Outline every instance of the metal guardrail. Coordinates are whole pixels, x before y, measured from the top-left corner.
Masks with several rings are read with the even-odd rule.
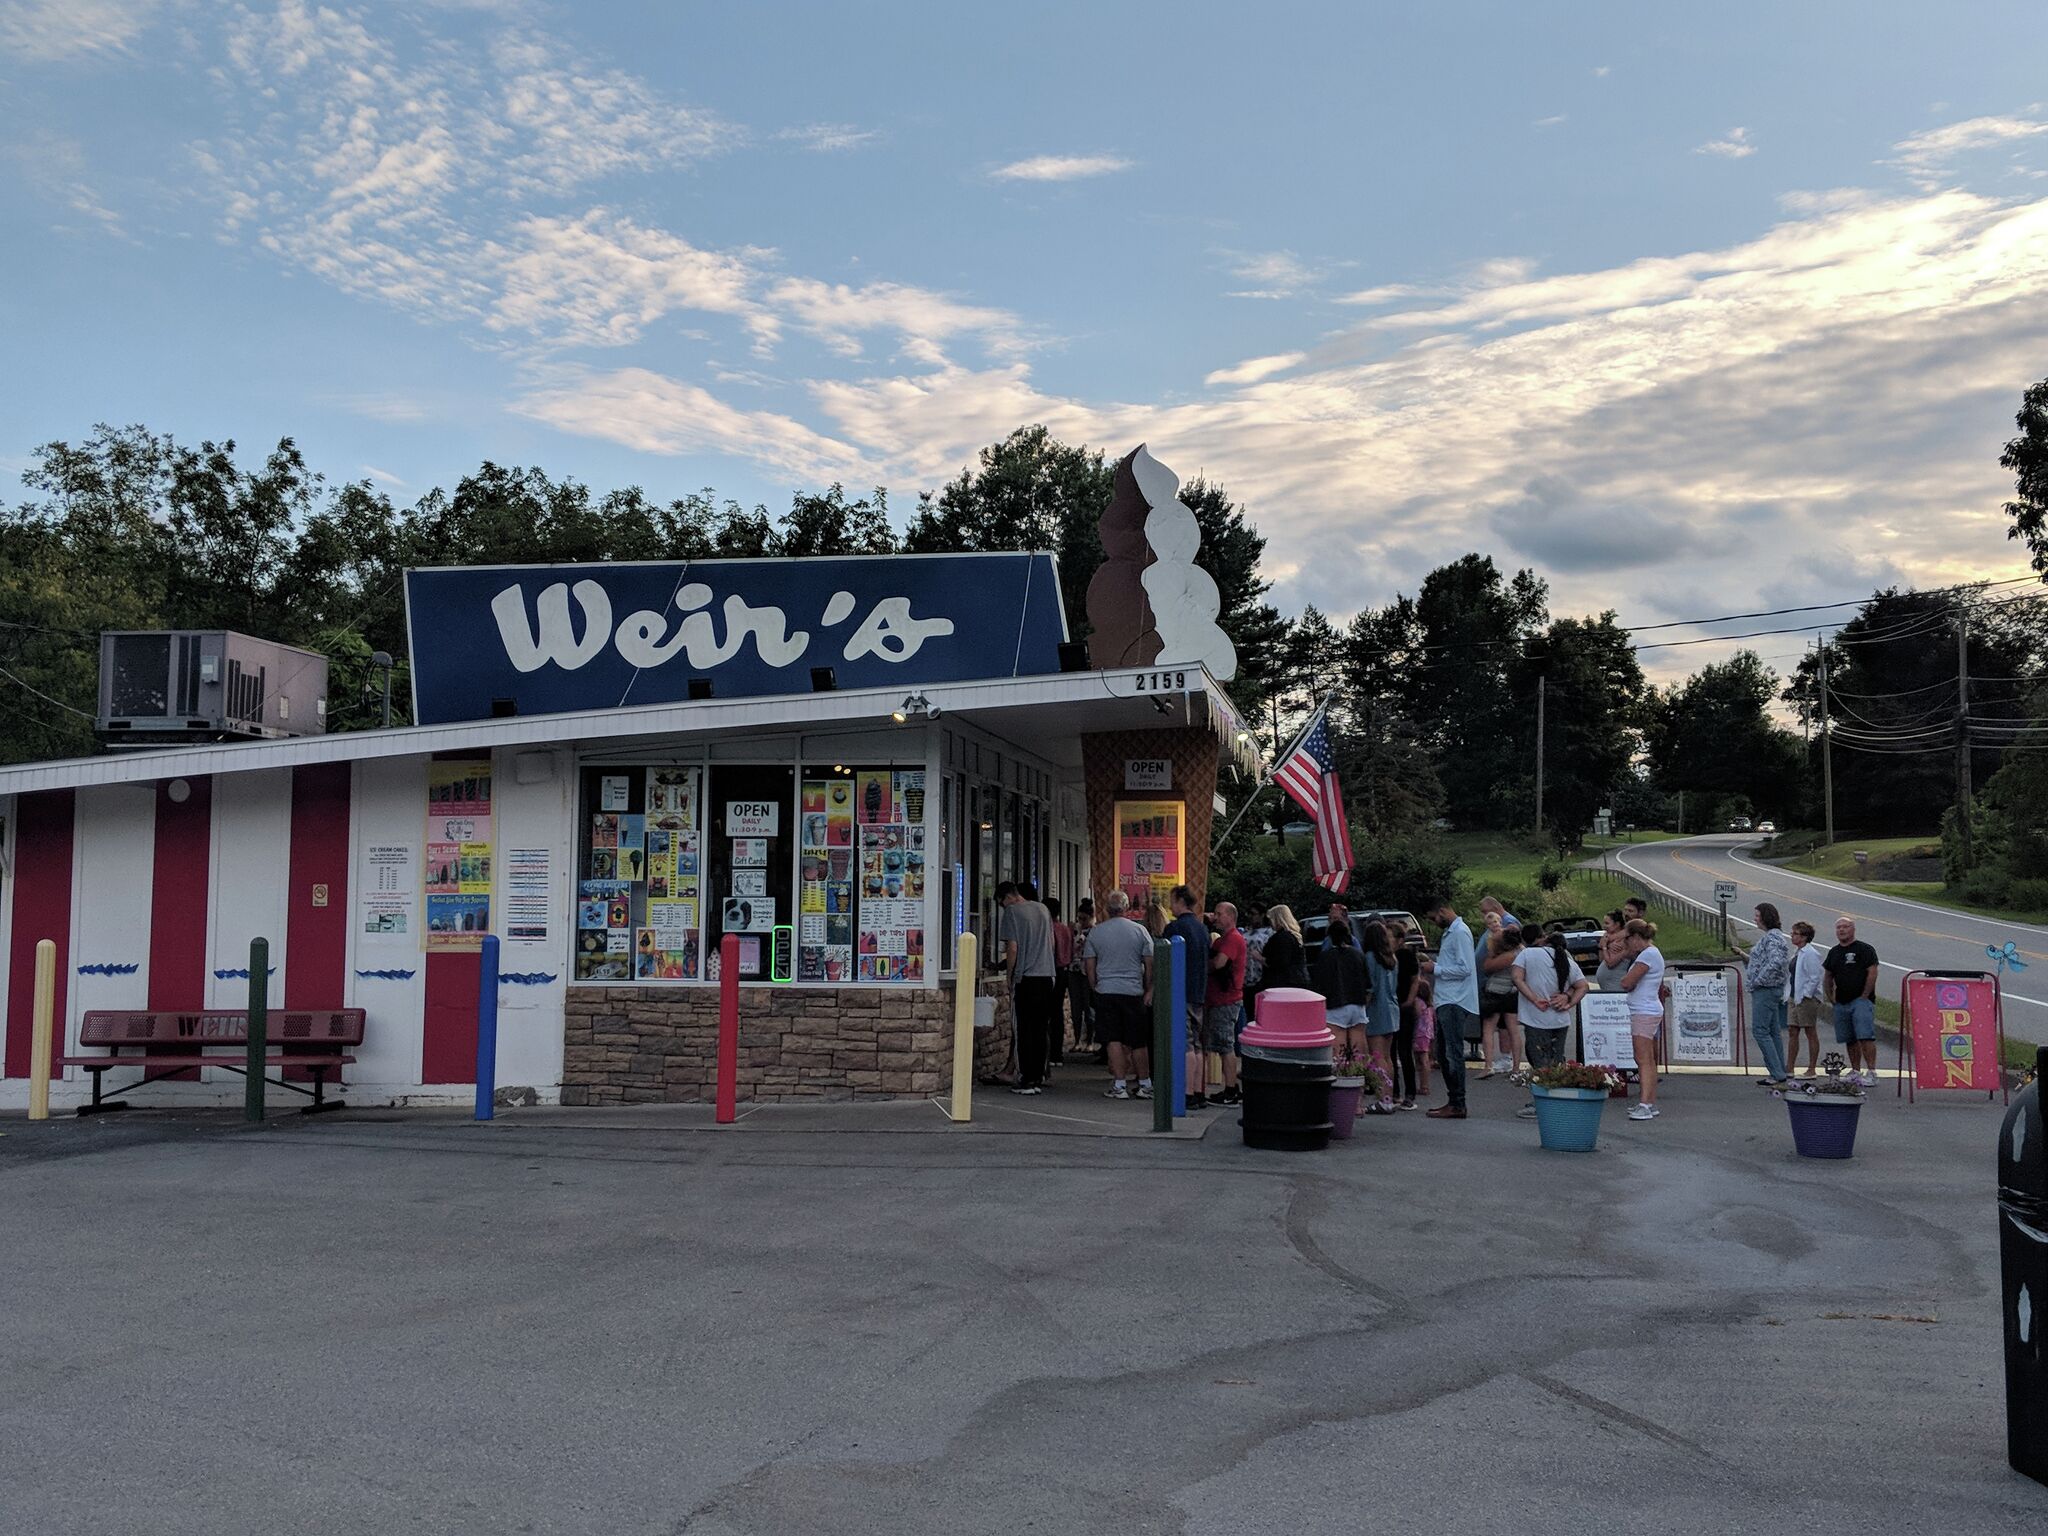
[[[1723,915],[1717,908],[1685,898],[1674,896],[1654,888],[1643,888],[1620,872],[1584,869],[1573,869],[1566,872],[1567,883],[1596,879],[1622,879],[1644,901],[1653,913],[1662,913],[1691,923],[1711,935],[1717,935],[1723,949],[1732,948],[1730,933],[1724,923]]]

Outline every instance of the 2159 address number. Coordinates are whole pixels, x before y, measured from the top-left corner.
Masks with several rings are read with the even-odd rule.
[[[1155,691],[1184,690],[1187,685],[1187,673],[1183,671],[1157,671],[1136,674],[1135,691]]]

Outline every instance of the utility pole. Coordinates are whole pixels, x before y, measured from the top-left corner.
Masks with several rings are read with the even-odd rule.
[[[1535,830],[1540,834],[1543,828],[1545,718],[1546,706],[1547,678],[1539,673],[1538,680],[1535,785]]]
[[[1828,718],[1828,691],[1826,645],[1824,632],[1816,632],[1819,651],[1820,729],[1822,743],[1824,794],[1824,846],[1831,846],[1834,841],[1834,808],[1832,788],[1831,747]]]
[[[1969,869],[1973,861],[1971,758],[1968,714],[1969,702],[1967,659],[1967,609],[1961,593],[1957,596],[1956,619],[1957,659],[1956,750],[1958,840],[1963,870]]]

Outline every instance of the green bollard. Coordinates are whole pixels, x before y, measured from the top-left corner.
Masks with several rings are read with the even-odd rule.
[[[1151,1057],[1154,1082],[1153,1127],[1154,1132],[1170,1132],[1174,1127],[1172,1098],[1173,1066],[1173,995],[1172,976],[1173,952],[1168,941],[1155,941],[1153,975],[1153,1041]]]
[[[268,942],[259,936],[251,941],[249,959],[248,1027],[245,1066],[245,1121],[260,1123],[264,1120],[267,1059],[267,1022]]]

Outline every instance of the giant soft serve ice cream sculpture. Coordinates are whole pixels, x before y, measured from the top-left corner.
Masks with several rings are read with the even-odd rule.
[[[1220,682],[1234,677],[1237,657],[1232,643],[1217,623],[1221,599],[1214,580],[1194,562],[1200,546],[1200,527],[1192,511],[1178,499],[1179,478],[1141,445],[1117,464],[1111,499],[1099,526],[1106,559],[1090,582],[1085,605],[1091,626],[1090,659],[1095,668],[1201,666]]]

